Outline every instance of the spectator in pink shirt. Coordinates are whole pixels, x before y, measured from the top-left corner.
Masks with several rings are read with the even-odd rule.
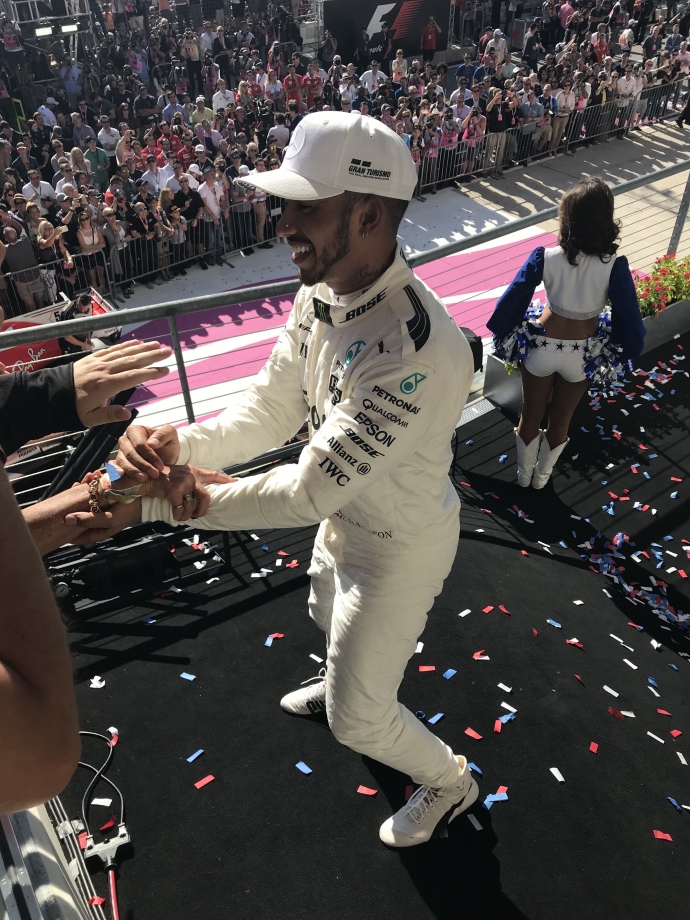
[[[566,0],[560,7],[558,14],[561,30],[561,37],[566,28],[567,19],[575,12],[574,7],[570,4],[569,0]]]

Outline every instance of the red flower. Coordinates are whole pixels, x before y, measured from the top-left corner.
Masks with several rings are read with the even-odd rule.
[[[664,276],[669,273],[667,269],[662,269],[660,272],[661,275]]]

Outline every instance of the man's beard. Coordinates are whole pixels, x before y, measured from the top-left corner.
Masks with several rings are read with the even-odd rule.
[[[324,281],[335,266],[350,253],[349,233],[350,229],[350,221],[355,202],[350,200],[346,197],[340,219],[331,239],[323,248],[320,256],[316,257],[316,266],[311,272],[305,269],[299,269],[300,282],[308,286],[312,286]]]

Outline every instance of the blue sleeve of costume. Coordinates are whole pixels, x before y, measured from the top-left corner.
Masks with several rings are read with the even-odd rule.
[[[538,247],[531,254],[519,271],[509,286],[497,302],[494,312],[487,323],[487,327],[497,336],[503,337],[521,323],[534,295],[535,290],[541,283],[543,279],[544,257],[544,247]]]
[[[612,304],[611,341],[623,347],[623,359],[638,357],[642,352],[646,330],[641,316],[634,283],[631,275],[627,258],[621,255],[616,260],[611,272],[608,291],[608,297]]]

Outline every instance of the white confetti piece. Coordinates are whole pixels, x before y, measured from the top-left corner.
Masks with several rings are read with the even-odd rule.
[[[207,565],[207,561],[205,560],[203,561],[196,561],[195,560],[194,565],[197,570],[199,570],[203,568]]]
[[[471,613],[471,610],[468,608],[457,614],[461,617],[464,617]]]
[[[677,755],[682,765],[687,765],[687,761],[683,754],[682,753],[677,751]]]
[[[474,828],[478,831],[483,830],[482,826],[474,815],[468,814],[468,819]]]
[[[174,585],[170,585],[167,589],[174,593],[182,593],[182,589]]]
[[[206,581],[206,584],[211,584],[220,580],[219,577],[212,577]]]
[[[415,653],[418,654],[422,652],[424,647],[424,643],[421,641],[419,641],[416,646]]]
[[[610,634],[610,637],[622,644],[623,644],[623,640],[613,634]]]
[[[627,659],[623,659],[624,663],[625,663],[630,667],[635,670],[639,667]]]
[[[256,541],[260,540],[260,537],[254,533],[251,533],[250,535],[252,539]]]
[[[622,715],[628,718],[635,718],[635,716],[634,712],[630,711],[621,711]]]
[[[610,694],[615,697],[619,697],[619,693],[612,689],[606,685],[604,685],[603,689]]]
[[[323,663],[323,659],[316,655],[312,653],[309,657],[318,663]]]
[[[654,687],[648,686],[648,689],[656,696],[654,697],[660,698],[660,694],[653,688]]]
[[[609,591],[605,588],[601,590],[603,590],[603,593],[605,593],[607,597],[612,598],[612,596]]]
[[[474,530],[478,533],[483,533],[485,532],[484,529],[480,528],[478,528]]]
[[[105,680],[97,675],[90,679],[90,688],[95,689],[100,689],[105,687]]]
[[[649,731],[648,730],[647,735],[657,741],[663,744],[665,743],[665,741],[656,735]]]
[[[517,713],[518,710],[508,704],[504,702],[501,702],[501,707],[507,710],[512,713]]]
[[[117,728],[113,726],[112,726],[107,729],[107,731],[112,735],[119,735],[119,732]]]
[[[193,543],[195,544],[199,544],[200,542],[200,536],[197,532],[197,534],[194,534]]]
[[[259,570],[262,572],[268,574],[272,574],[273,572],[273,570],[266,568],[263,567]]]
[[[656,640],[652,639],[651,642],[652,647],[656,650],[662,647],[662,644]]]
[[[555,767],[551,767],[550,771],[559,782],[564,783],[565,779],[559,769]]]
[[[257,572],[251,573],[251,577],[254,578],[263,578],[267,577],[267,573],[262,571],[263,572]]]
[[[92,805],[102,806],[107,807],[111,806],[112,802],[112,798],[94,798],[91,802]]]
[[[632,652],[634,652],[634,648],[633,648],[629,646],[624,643],[622,643],[622,647]]]
[[[575,605],[582,605],[585,603],[581,600],[574,600],[573,603]]]
[[[505,692],[508,693],[512,693],[512,688],[500,682],[497,686]]]
[[[675,567],[670,567],[666,569],[667,574],[668,573],[671,574],[677,571],[677,568]]]
[[[281,567],[283,563],[283,562],[282,558],[278,558],[274,563],[276,567]]]

